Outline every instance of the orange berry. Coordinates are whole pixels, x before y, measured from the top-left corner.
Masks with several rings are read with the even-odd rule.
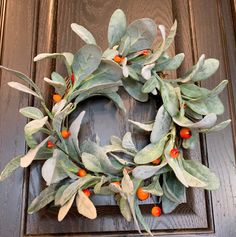
[[[142,187],[139,187],[137,190],[136,194],[139,200],[143,201],[149,198],[150,194],[148,192],[144,191]]]
[[[159,217],[161,214],[161,208],[158,206],[154,206],[151,211],[152,216],[157,217]]]
[[[86,170],[82,169],[79,169],[77,173],[77,176],[82,177],[86,176],[87,174]]]
[[[188,128],[182,128],[180,131],[180,137],[184,139],[188,139],[191,138],[192,134],[190,129]]]
[[[47,142],[47,147],[51,149],[52,148],[56,145],[50,140]]]
[[[157,158],[156,160],[152,161],[152,164],[157,165],[159,165],[161,162],[162,161],[161,158]]]
[[[177,148],[173,148],[169,151],[171,152],[169,153],[172,158],[177,158],[178,157],[180,152],[179,151]]]
[[[90,193],[89,189],[85,189],[83,190],[82,190],[85,194],[88,198],[91,194],[91,191]]]
[[[67,130],[62,130],[61,133],[62,137],[65,139],[70,138],[68,137],[72,134]]]
[[[113,59],[115,62],[120,63],[124,60],[124,57],[118,56],[120,55],[116,55]]]
[[[62,97],[58,94],[54,94],[53,97],[54,102],[58,103],[59,102],[61,101]]]
[[[71,76],[71,82],[74,83],[75,78],[74,77],[74,73],[72,73]]]
[[[111,183],[119,186],[122,184],[118,181],[115,181]]]
[[[142,50],[141,53],[141,54],[145,56],[149,55],[150,51],[149,53],[149,50],[145,49],[146,50]]]

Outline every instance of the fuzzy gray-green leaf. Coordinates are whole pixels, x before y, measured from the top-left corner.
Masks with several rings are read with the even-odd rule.
[[[111,48],[119,42],[125,33],[126,29],[126,18],[124,13],[121,9],[117,9],[111,16],[108,28],[108,37],[109,47]]]

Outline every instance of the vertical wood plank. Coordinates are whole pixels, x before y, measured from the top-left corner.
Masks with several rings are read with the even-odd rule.
[[[1,39],[1,64],[21,71],[31,76],[32,71],[32,54],[34,50],[34,39],[35,7],[35,1],[26,0],[18,1],[11,1],[1,1]],[[17,79],[8,73],[2,71],[0,80],[0,94],[1,98],[0,103],[0,132],[1,136],[0,141],[0,171],[14,156],[26,153],[25,152],[25,145],[23,128],[27,120],[20,115],[19,114],[19,108],[26,106],[29,104],[28,96],[11,89],[7,86],[7,82],[15,80]],[[0,184],[0,215],[1,219],[0,224],[0,236],[11,236],[13,237],[20,236],[21,226],[22,198],[23,176],[23,170],[19,169],[7,180]]]
[[[216,236],[236,236],[236,231],[234,227],[236,222],[236,207],[234,201],[236,187],[235,176],[235,156],[233,142],[232,136],[233,137],[232,127],[231,126],[216,134],[212,134],[207,136],[208,155],[210,168],[220,177],[221,182],[221,186],[219,190],[212,192],[214,217],[215,223]],[[222,37],[225,37],[224,33],[220,27],[221,16],[219,14],[219,8],[218,1],[213,0],[207,1],[190,1],[191,7],[191,11],[194,27],[195,25],[195,37],[197,45],[196,54],[199,56],[205,52],[207,57],[219,58],[221,66],[215,76],[214,76],[208,81],[201,84],[211,89],[213,87],[228,76],[230,76],[229,81],[232,78],[226,61],[228,57],[225,43]],[[229,107],[233,104],[233,97],[229,88],[232,88],[232,85],[222,93],[221,98],[225,106],[225,113],[220,118],[220,120],[226,119],[230,117],[235,123],[235,114],[232,114],[233,110]],[[206,27],[206,22],[210,27]]]

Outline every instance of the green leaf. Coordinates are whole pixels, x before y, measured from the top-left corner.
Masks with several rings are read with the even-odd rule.
[[[192,122],[192,121],[185,117],[180,115],[175,117],[173,117],[173,121],[177,124],[182,127],[195,128],[209,128],[213,127],[216,122],[217,118],[217,116],[213,113],[206,115],[203,119],[195,123]]]
[[[165,214],[171,213],[175,208],[176,210],[176,208],[179,204],[179,203],[171,201],[171,200],[167,198],[165,194],[162,196],[162,209]]]
[[[60,134],[62,126],[62,123],[63,121],[66,117],[71,111],[73,108],[73,104],[71,103],[69,103],[64,109],[57,113],[55,115],[52,122],[53,128],[58,133]]]
[[[121,41],[121,39],[125,33],[126,29],[126,18],[124,13],[121,9],[117,9],[112,15],[109,23],[108,30],[108,37],[109,47],[111,48]]]
[[[163,104],[165,108],[172,117],[176,116],[179,112],[179,103],[177,95],[174,88],[171,84],[167,83],[164,82],[160,80],[161,84],[161,94],[163,102]]]
[[[79,191],[76,197],[76,203],[78,212],[82,215],[90,219],[95,219],[97,216],[96,208],[95,207],[91,200],[84,194],[84,192],[79,190]]]
[[[231,122],[230,118],[229,120],[224,121],[216,125],[211,128],[207,129],[200,129],[199,132],[204,133],[216,132],[221,130],[227,127]]]
[[[83,152],[81,157],[82,159],[82,161],[86,169],[93,172],[99,173],[103,173],[103,170],[101,165],[99,159],[97,159],[97,157],[91,154],[84,152]]]
[[[13,74],[20,79],[27,83],[34,88],[38,95],[41,95],[40,92],[39,88],[37,86],[29,77],[22,73],[18,71],[5,67],[1,65],[0,64],[0,68],[12,73]]]
[[[179,158],[172,158],[169,153],[170,153],[170,151],[174,146],[174,140],[175,139],[171,138],[168,143],[165,149],[165,157],[167,162],[174,172],[179,181],[185,186],[187,187],[189,186],[185,178],[183,171],[183,169],[181,161]]]
[[[172,58],[169,58],[165,60],[162,62],[156,64],[154,68],[154,70],[160,72],[166,70],[177,70],[175,69],[179,68],[183,61],[185,56],[183,53],[181,53],[176,55]]]
[[[25,93],[30,94],[40,99],[40,100],[42,99],[40,95],[39,95],[35,92],[24,85],[17,82],[8,82],[8,85],[13,88],[20,91]]]
[[[56,192],[54,202],[55,206],[60,206],[60,200],[62,195],[64,191],[64,190],[71,184],[67,183],[61,186],[60,187]]]
[[[74,59],[72,64],[72,68],[74,73],[75,78],[75,82],[73,87],[75,88],[79,86],[82,80],[83,80],[95,71],[98,67],[101,61],[101,58],[102,54],[101,50],[98,46],[94,45],[85,45],[74,55]]]
[[[164,51],[166,51],[170,46],[174,40],[175,35],[176,35],[177,26],[177,22],[175,19],[174,23],[171,28],[168,36],[165,43]]]
[[[88,44],[92,44],[96,45],[96,41],[92,34],[84,27],[75,23],[72,23],[71,26],[72,30],[86,43]]]
[[[151,78],[146,81],[142,88],[142,92],[145,93],[150,93],[158,87],[160,86],[158,81],[155,76],[152,76]]]
[[[177,179],[173,172],[171,172],[163,175],[163,189],[165,196],[173,202],[180,204],[185,202],[185,192],[186,190],[182,183]]]
[[[43,117],[43,118],[30,121],[29,123],[25,125],[24,129],[25,137],[27,144],[30,148],[35,148],[37,145],[37,143],[33,137],[33,133],[34,134],[40,131],[46,123],[48,121],[48,117],[47,116]]]
[[[152,176],[157,174],[162,168],[163,167],[167,165],[166,161],[162,161],[162,163],[161,164],[156,166],[150,165],[140,165],[135,167],[132,172],[133,176],[138,179],[144,180],[149,178],[152,177]]]
[[[68,213],[73,203],[75,198],[75,193],[67,203],[66,203],[61,207],[60,208],[58,214],[58,221],[61,222],[65,217]]]
[[[23,155],[19,156],[18,156],[14,158],[9,162],[8,163],[3,170],[0,175],[0,181],[2,181],[4,180],[8,177],[19,167],[20,167],[20,160],[22,156]]]
[[[122,191],[123,191],[125,195],[133,195],[134,193],[134,186],[132,181],[129,175],[125,169],[123,171],[123,177],[121,183]]]
[[[143,187],[143,190],[147,192],[152,194],[153,195],[157,196],[161,196],[163,195],[163,191],[161,187],[159,182],[159,178],[158,176],[154,176],[151,183],[147,186]]]
[[[67,174],[61,166],[60,163],[60,159],[62,159],[66,157],[65,153],[58,149],[54,149],[53,153],[53,157],[46,160],[42,167],[42,176],[48,186],[54,183],[58,183],[60,181],[64,179],[68,176]]]
[[[32,162],[36,156],[38,152],[46,143],[49,139],[49,137],[46,138],[39,144],[34,148],[29,150],[27,154],[21,158],[20,165],[20,166],[24,168],[29,166]]]
[[[142,123],[135,121],[131,120],[127,120],[133,125],[134,125],[135,129],[142,131],[149,132],[151,132],[153,128],[154,123],[153,122],[147,123]]]
[[[130,78],[122,79],[123,85],[125,89],[129,94],[131,96],[136,100],[142,102],[146,102],[148,99],[148,94],[144,94],[142,91],[142,84]]]
[[[194,177],[195,177],[200,180],[206,184],[207,185],[202,188],[209,190],[215,190],[219,188],[220,184],[218,177],[207,167],[203,165],[197,161],[191,160],[184,160],[183,158],[183,166],[186,171],[191,175]]]
[[[124,136],[122,142],[122,147],[126,149],[131,152],[136,153],[137,153],[137,150],[132,140],[132,137],[130,132],[127,132]]]
[[[125,41],[128,37],[129,41],[129,48],[128,52],[131,53],[144,49],[150,49],[157,35],[157,27],[154,21],[148,18],[143,18],[137,20],[133,22],[127,27],[127,31],[125,35],[121,41]],[[122,47],[120,47],[119,51],[123,51]]]
[[[34,199],[30,205],[28,209],[28,213],[31,214],[35,213],[36,212],[44,207],[48,204],[52,202],[54,200],[57,189],[57,184],[53,184],[43,190],[39,195],[39,196]]]
[[[169,114],[164,107],[165,106],[161,106],[159,109],[155,118],[155,120],[151,134],[151,135],[150,139],[152,143],[157,143],[165,136],[166,136],[170,129],[172,122],[171,116]]]
[[[146,164],[151,162],[155,160],[160,157],[163,153],[166,141],[168,140],[167,136],[165,136],[157,143],[151,143],[146,146],[141,150],[138,152],[134,158],[134,162],[137,164]]]
[[[217,70],[219,66],[219,60],[211,58],[205,60],[203,65],[193,77],[192,80],[195,81],[199,81],[204,80],[208,78],[214,74]]]
[[[28,118],[33,119],[41,119],[45,116],[43,114],[38,108],[34,107],[24,107],[25,108],[21,108],[19,111],[22,115]]]
[[[135,211],[136,215],[138,220],[142,225],[147,232],[148,232],[150,236],[153,236],[149,227],[145,221],[140,209],[138,204],[136,199],[135,201],[135,205],[134,203]]]
[[[212,113],[219,115],[223,113],[224,111],[224,106],[218,96],[212,97],[211,98],[210,96],[205,99],[200,101],[186,101],[187,106],[192,110],[197,113],[202,115],[206,115]]]
[[[84,152],[94,155],[98,159],[100,163],[102,168],[104,171],[105,172],[109,174],[115,174],[120,172],[120,169],[118,169],[113,165],[108,157],[102,147],[98,146],[96,143],[89,141],[84,141],[81,147],[81,150]]]
[[[77,150],[78,153],[79,151],[79,146],[78,137],[82,121],[85,114],[85,111],[82,111],[78,116],[71,124],[69,128],[69,130],[71,134],[70,138],[69,136],[69,141],[73,147]]]
[[[132,216],[128,202],[125,198],[121,197],[119,203],[119,205],[120,211],[124,218],[129,222],[131,221],[132,217]]]
[[[202,88],[194,84],[189,83],[187,84],[181,84],[180,87],[181,91],[184,95],[189,97],[192,98],[196,98],[203,97],[203,98],[209,95],[209,90],[204,88]]]
[[[67,88],[65,84],[60,82],[54,81],[50,79],[45,77],[44,80],[46,82],[53,87],[54,87],[55,91],[56,92],[63,96],[64,95]]]

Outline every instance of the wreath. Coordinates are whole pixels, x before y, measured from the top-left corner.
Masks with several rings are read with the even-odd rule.
[[[198,139],[200,133],[208,133],[218,131],[224,128],[229,124],[230,120],[215,125],[218,115],[223,113],[224,107],[218,96],[226,86],[229,81],[225,80],[211,90],[200,87],[198,83],[209,78],[218,69],[219,61],[212,58],[206,59],[203,54],[196,64],[180,77],[176,79],[170,79],[165,72],[176,70],[185,58],[183,52],[171,58],[167,52],[176,35],[177,22],[175,21],[167,36],[164,25],[156,25],[154,21],[148,18],[137,19],[126,27],[126,18],[123,10],[117,9],[111,17],[108,29],[108,36],[109,48],[102,52],[92,34],[84,27],[75,23],[71,24],[71,28],[86,44],[74,54],[66,52],[62,53],[42,53],[35,57],[34,62],[47,58],[59,58],[64,61],[67,71],[67,75],[61,75],[56,72],[52,72],[51,77],[43,80],[55,89],[55,93],[52,98],[54,102],[52,109],[48,108],[39,87],[27,76],[17,71],[1,66],[1,68],[9,71],[26,83],[28,87],[17,82],[8,82],[10,87],[29,94],[38,99],[43,107],[23,107],[19,112],[30,120],[24,127],[25,140],[29,148],[27,155],[17,156],[7,164],[0,177],[1,181],[8,177],[17,167],[28,167],[34,160],[45,160],[42,169],[42,176],[47,186],[33,201],[27,210],[29,214],[36,212],[50,203],[59,207],[58,220],[62,222],[75,200],[79,214],[91,219],[97,218],[96,208],[90,198],[91,195],[113,195],[120,209],[121,213],[127,221],[134,220],[138,230],[141,234],[139,223],[151,236],[152,234],[141,213],[139,204],[152,196],[153,206],[150,212],[154,217],[160,216],[162,212],[169,213],[184,201],[186,187],[197,187],[215,191],[219,186],[219,181],[215,174],[198,161],[185,159],[182,152],[186,149],[193,149]],[[68,126],[68,117],[77,107],[79,103],[93,96],[105,96],[114,102],[122,112],[126,110],[117,90],[122,86],[128,94],[139,102],[147,102],[151,93],[158,100],[162,99],[162,105],[158,110],[154,121],[141,122],[129,120],[133,127],[140,132],[150,133],[150,143],[138,151],[132,139],[132,135],[129,131],[121,138],[112,135],[110,141],[111,145],[101,146],[98,137],[95,142],[90,140],[78,141],[78,135],[85,110]],[[153,50],[152,46],[159,30],[162,40]],[[34,136],[38,133],[43,133],[45,137],[40,143]]]

